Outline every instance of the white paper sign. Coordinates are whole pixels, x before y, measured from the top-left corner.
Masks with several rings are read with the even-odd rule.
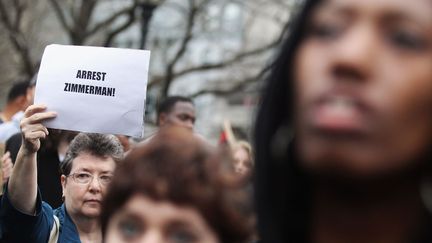
[[[58,114],[56,118],[44,123],[47,127],[52,128],[85,132],[120,134],[136,137],[143,137],[144,112],[150,55],[149,51],[126,49],[80,46],[50,45],[45,48],[38,75],[34,103],[47,105],[47,111],[56,111]]]

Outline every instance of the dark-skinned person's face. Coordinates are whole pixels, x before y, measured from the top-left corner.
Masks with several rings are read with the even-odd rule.
[[[160,114],[160,125],[161,127],[166,126],[176,126],[183,127],[188,129],[193,130],[195,121],[195,108],[193,104],[189,102],[186,102],[180,101],[175,103],[174,107],[172,108],[170,112]]]
[[[328,0],[321,3],[315,8],[306,27],[307,31],[294,56],[295,104],[296,115],[294,121],[296,132],[297,149],[301,164],[309,171],[321,173],[335,173],[339,175],[363,178],[401,172],[418,165],[420,160],[424,159],[432,140],[432,0]]]

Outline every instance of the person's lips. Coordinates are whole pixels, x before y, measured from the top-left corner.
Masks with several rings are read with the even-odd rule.
[[[95,203],[100,204],[101,202],[101,200],[97,199],[88,199],[83,202],[88,203]]]
[[[329,93],[322,96],[313,103],[310,115],[311,126],[316,130],[337,135],[340,134],[356,134],[364,132],[367,130],[367,121],[371,108],[359,96],[337,93]]]

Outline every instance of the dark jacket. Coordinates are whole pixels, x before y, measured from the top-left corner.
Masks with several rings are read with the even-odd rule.
[[[39,192],[38,194],[36,208],[36,212],[35,216],[22,213],[12,206],[8,198],[7,190],[5,190],[0,206],[0,218],[1,226],[4,236],[5,242],[26,243],[47,243],[54,223],[54,214],[59,218],[60,226],[59,243],[80,243],[79,235],[76,227],[72,220],[65,210],[65,205],[63,204],[57,209],[53,210],[50,205],[42,201]]]

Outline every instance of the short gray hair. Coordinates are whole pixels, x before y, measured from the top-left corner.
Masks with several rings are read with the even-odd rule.
[[[113,135],[100,134],[94,133],[79,133],[71,142],[70,144],[64,160],[60,164],[60,170],[61,174],[65,175],[69,175],[72,168],[72,163],[74,159],[83,153],[88,153],[97,157],[106,158],[104,157],[109,157],[113,158],[116,163],[123,159],[124,152],[121,144],[117,137]]]

